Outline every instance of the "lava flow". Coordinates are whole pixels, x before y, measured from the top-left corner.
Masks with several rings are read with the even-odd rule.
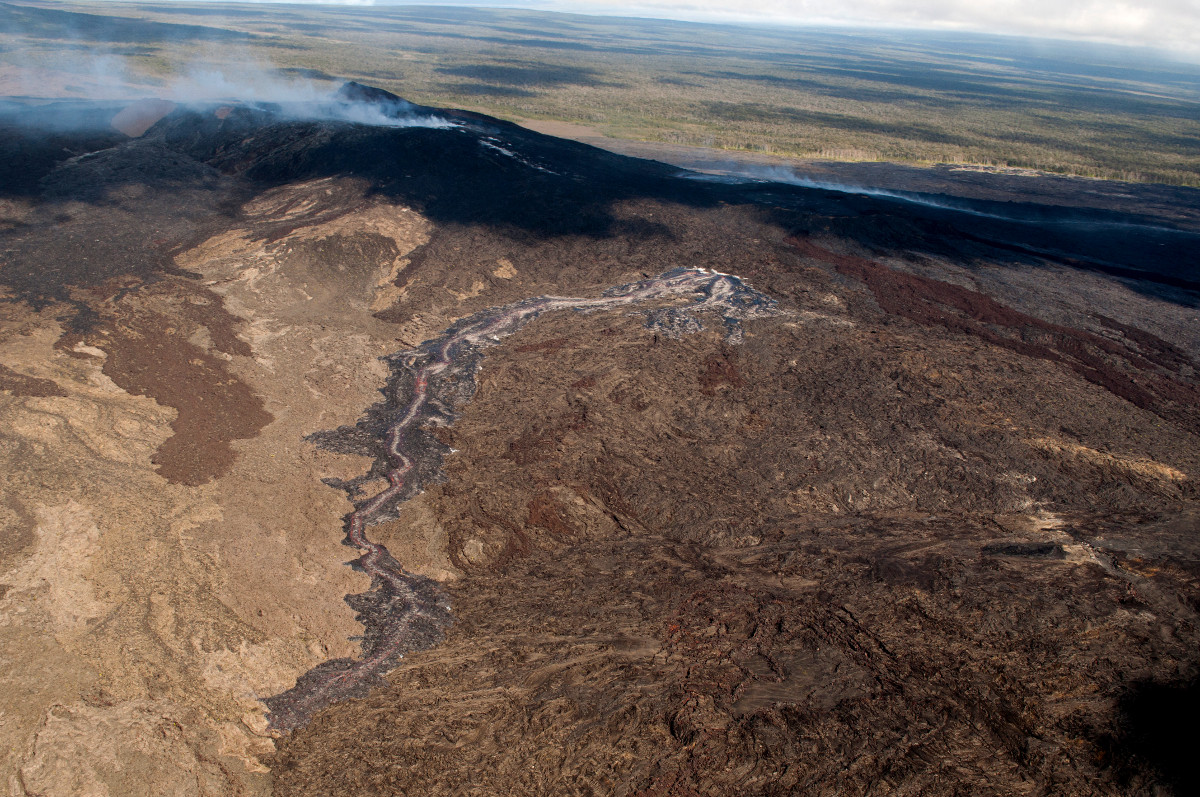
[[[675,269],[658,277],[610,288],[598,298],[540,297],[481,312],[462,321],[420,347],[387,357],[393,371],[382,407],[385,447],[381,463],[367,477],[340,485],[355,496],[361,484],[377,473],[386,476],[388,487],[357,507],[346,519],[346,543],[363,552],[351,565],[371,575],[369,592],[345,597],[364,626],[361,659],[341,658],[325,662],[301,676],[293,688],[266,700],[271,727],[285,732],[306,724],[315,712],[337,702],[365,695],[407,652],[427,649],[437,644],[452,621],[448,599],[436,581],[405,571],[384,546],[368,539],[365,528],[390,518],[397,504],[419,493],[422,473],[435,474],[443,453],[434,442],[412,434],[429,424],[452,422],[451,407],[471,397],[479,350],[511,334],[544,312],[558,310],[590,311],[691,295],[696,296],[690,308],[648,313],[647,325],[673,335],[703,328],[687,311],[705,308],[719,312],[732,342],[741,338],[740,319],[777,314],[774,301],[746,285],[738,277],[700,270]],[[338,451],[338,434],[313,436],[317,443]]]

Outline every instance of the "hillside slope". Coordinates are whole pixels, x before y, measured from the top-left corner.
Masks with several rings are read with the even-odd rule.
[[[1177,217],[1041,204],[970,206],[771,183],[690,179],[667,165],[621,157],[475,114],[416,106],[352,83],[324,105],[119,106],[66,103],[29,106],[0,120],[10,173],[0,200],[0,384],[4,530],[0,539],[0,769],[13,794],[870,794],[1149,794],[1195,790],[1180,729],[1195,705],[1200,594],[1196,230]],[[150,123],[135,139],[110,126],[122,111]],[[423,625],[396,624],[423,605]]]

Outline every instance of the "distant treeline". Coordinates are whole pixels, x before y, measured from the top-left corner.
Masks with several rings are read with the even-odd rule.
[[[242,63],[273,64],[297,80],[352,79],[380,86],[422,104],[467,107],[510,119],[552,119],[587,125],[608,136],[825,159],[974,164],[1031,168],[1093,177],[1200,185],[1200,67],[1163,60],[1122,48],[958,34],[739,27],[492,9],[441,7],[321,7],[198,4],[20,3],[0,6],[0,68],[87,69],[88,56],[104,56],[147,84],[166,81],[198,62],[214,64],[236,79]]]

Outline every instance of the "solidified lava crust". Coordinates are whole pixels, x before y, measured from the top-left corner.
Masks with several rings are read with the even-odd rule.
[[[716,310],[722,318],[729,343],[741,341],[741,320],[778,314],[774,301],[733,276],[699,270],[673,269],[656,278],[615,286],[596,298],[543,296],[476,313],[416,348],[385,357],[392,370],[383,402],[372,407],[357,425],[310,436],[310,441],[335,452],[368,454],[376,459],[368,475],[350,481],[328,481],[357,500],[366,482],[383,476],[390,486],[361,503],[345,518],[346,544],[363,552],[351,565],[373,578],[368,592],[344,597],[364,627],[361,658],[330,659],[301,676],[293,688],[265,700],[272,728],[286,732],[305,725],[316,712],[335,703],[366,695],[407,652],[425,650],[438,644],[453,621],[447,596],[435,581],[405,571],[384,546],[367,538],[365,528],[395,517],[398,505],[438,478],[445,449],[428,428],[453,422],[455,409],[473,396],[481,352],[547,311],[571,309],[584,312],[692,296],[690,307],[647,311],[647,327],[676,335],[703,329],[693,310]]]
[[[1200,431],[1200,420],[1195,409],[1200,406],[1200,390],[1182,375],[1191,370],[1185,355],[1168,341],[1100,316],[1102,325],[1122,335],[1122,343],[1086,331],[1048,322],[1006,306],[984,294],[942,281],[891,269],[865,258],[833,252],[802,236],[791,236],[788,243],[805,255],[831,264],[841,274],[859,279],[871,290],[880,309],[927,326],[941,326],[952,331],[970,335],[1025,356],[1060,363],[1092,383],[1133,404],[1193,432]]]

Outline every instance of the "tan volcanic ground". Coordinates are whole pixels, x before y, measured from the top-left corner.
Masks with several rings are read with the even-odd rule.
[[[5,779],[13,793],[241,793],[268,789],[256,756],[272,749],[258,698],[283,690],[298,674],[330,656],[351,654],[356,624],[340,597],[364,588],[364,580],[339,564],[347,557],[336,532],[348,505],[319,478],[355,475],[361,465],[302,443],[304,434],[351,421],[371,402],[386,371],[376,357],[398,347],[395,328],[372,319],[368,307],[410,250],[424,240],[429,226],[418,215],[369,205],[325,219],[311,210],[334,189],[319,183],[264,196],[246,211],[295,224],[295,232],[270,244],[248,240],[249,230],[232,230],[178,256],[179,264],[203,274],[203,279],[160,283],[148,290],[98,300],[105,320],[87,336],[64,335],[51,310],[40,313],[5,304],[3,362],[21,364],[21,382],[5,384],[4,439],[6,481],[3,618]],[[350,225],[389,256],[368,260],[356,274],[321,273],[308,251],[339,239]],[[228,415],[256,429],[222,429]],[[117,365],[125,390],[104,373]]]
[[[1189,784],[1159,753],[1178,741],[1149,727],[1145,696],[1187,709],[1195,699],[1200,569],[1194,308],[1131,282],[1050,266],[1022,271],[976,241],[974,257],[884,250],[854,240],[836,215],[780,222],[780,208],[631,197],[605,204],[617,234],[538,234],[437,216],[353,176],[307,176],[234,192],[217,176],[146,144],[160,163],[221,199],[179,198],[179,218],[159,214],[153,179],[120,180],[127,150],[66,164],[114,180],[95,201],[4,200],[0,229],[13,231],[3,268],[16,271],[23,236],[42,235],[45,269],[118,245],[130,260],[165,251],[165,264],[69,283],[65,297],[0,303],[0,451],[5,483],[0,519],[0,782],[10,795],[777,794],[1151,794]],[[743,321],[740,341],[712,313],[696,312],[703,329],[652,327],[637,309],[548,313],[483,352],[475,394],[435,436],[450,449],[443,477],[370,532],[409,570],[443,584],[456,618],[443,644],[407,655],[383,689],[328,709],[288,737],[271,730],[262,702],[329,658],[357,655],[362,627],[342,597],[368,589],[341,540],[350,500],[324,483],[367,474],[372,459],[314,446],[305,436],[358,422],[390,376],[381,356],[413,347],[470,314],[542,294],[586,296],[676,267],[733,271],[779,302],[780,315]],[[902,222],[868,216],[874,230]]]

